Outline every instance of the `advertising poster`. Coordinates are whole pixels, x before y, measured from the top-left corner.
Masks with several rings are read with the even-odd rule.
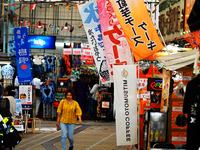
[[[81,59],[82,65],[94,65],[94,60],[91,49],[89,45],[90,44],[84,44],[83,49],[82,47]]]
[[[96,0],[92,0],[90,1],[89,1],[84,4],[79,5],[78,7],[83,24],[91,49],[93,56],[95,64],[96,64],[100,79],[103,85],[109,82],[110,80],[110,76],[109,72],[106,58],[105,53],[104,45],[102,35],[101,28],[100,24],[99,17],[98,9]]]
[[[16,105],[15,116],[23,117],[22,116],[22,107],[21,100],[20,99],[16,99]]]
[[[110,81],[113,82],[113,65],[129,65],[133,64],[133,58],[131,55],[131,53],[130,48],[123,31],[117,18],[115,14],[111,4],[109,0],[98,0],[97,3],[99,14],[100,22],[103,38],[107,62],[110,75]]]
[[[163,45],[160,40],[155,27],[150,17],[147,9],[143,0],[128,0],[124,1],[114,0],[110,0],[111,3],[118,20],[123,30],[125,35],[133,54],[136,61],[138,61],[147,57],[159,51],[163,48]]]
[[[182,144],[185,145],[186,143],[187,136],[187,132],[172,132],[172,144],[175,146]]]
[[[172,129],[187,129],[187,115],[186,115],[182,113],[183,105],[183,101],[173,101],[172,104]]]
[[[163,70],[163,76],[162,87],[162,91],[161,106],[161,112],[162,112],[166,113],[168,108],[169,98],[170,83],[170,71]]]
[[[136,75],[136,65],[114,65],[113,72],[114,70],[114,92],[115,102],[114,104],[116,108],[116,128],[117,146],[128,145],[132,145],[137,144],[137,93],[137,85],[135,81],[137,80]]]
[[[31,72],[31,68],[29,52],[28,34],[27,28],[25,27],[21,28],[15,28],[14,31],[15,38],[16,56],[17,68],[18,82],[21,83],[29,83],[31,82],[33,78]]]
[[[19,85],[19,99],[21,100],[21,104],[30,104],[31,106],[32,102],[32,85]]]
[[[187,83],[192,79],[191,75],[192,77],[192,72],[190,71],[173,71],[172,74],[172,78],[174,81],[173,89],[172,98],[182,99],[183,100],[185,95],[186,87]]]

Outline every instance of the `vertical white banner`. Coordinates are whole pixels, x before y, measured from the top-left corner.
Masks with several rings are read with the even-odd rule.
[[[79,11],[81,16],[84,28],[86,32],[87,38],[91,48],[93,54],[94,60],[98,70],[101,81],[103,84],[110,81],[110,77],[106,60],[105,52],[102,35],[99,19],[99,15],[98,11],[97,4],[96,0],[90,0],[92,1],[87,2],[84,4],[78,6]]]
[[[117,146],[126,145],[132,145],[137,144],[137,82],[136,69],[136,65],[123,65],[117,66],[119,65],[114,65],[113,69],[114,73],[114,93],[116,112],[116,126]]]

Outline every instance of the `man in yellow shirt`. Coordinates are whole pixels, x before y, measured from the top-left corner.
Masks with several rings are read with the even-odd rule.
[[[77,122],[77,115],[79,119],[79,124],[82,124],[81,115],[82,117],[82,111],[78,103],[74,100],[73,99],[73,92],[72,90],[68,90],[65,94],[66,99],[63,99],[59,104],[57,111],[58,115],[57,119],[57,123],[56,124],[57,128],[61,127],[62,137],[61,142],[62,146],[62,150],[66,150],[66,138],[68,138],[70,144],[69,149],[69,150],[73,150],[74,144],[74,139],[73,137],[75,125]]]

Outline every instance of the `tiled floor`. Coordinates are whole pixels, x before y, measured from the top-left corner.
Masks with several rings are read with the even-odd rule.
[[[117,147],[116,144],[116,135],[115,122],[109,122],[101,121],[97,122],[91,121],[83,121],[83,125],[76,125],[75,130],[74,138],[75,142],[74,150],[124,150],[127,148],[125,147]],[[27,133],[20,143],[20,144],[15,147],[16,150],[61,150],[61,131],[56,131],[55,124],[57,123],[54,121],[42,121],[41,132],[42,133],[38,133],[38,131],[36,127],[36,132],[37,133],[33,134],[30,132]],[[67,143],[67,149],[69,145],[69,144],[68,140]]]

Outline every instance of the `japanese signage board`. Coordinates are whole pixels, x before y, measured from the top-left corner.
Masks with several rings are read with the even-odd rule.
[[[73,48],[73,55],[81,55],[81,48]]]
[[[125,34],[127,40],[132,51],[136,61],[138,61],[147,57],[157,52],[163,48],[163,46],[159,38],[155,27],[148,13],[147,9],[143,0],[128,0],[124,1],[114,0],[110,0],[111,3],[116,15],[119,22]]]
[[[14,30],[15,40],[16,52],[17,68],[18,82],[21,83],[30,83],[32,80],[32,78],[30,66],[29,46],[28,39],[28,35],[27,28],[25,27],[23,28],[15,28]]]
[[[134,81],[137,81],[136,70],[136,65],[114,65],[113,72],[114,70],[114,92],[116,112],[116,130],[117,142],[117,146],[124,145],[133,145],[137,144],[137,93],[137,83]]]
[[[81,60],[83,65],[94,65],[94,60],[91,49],[89,45],[90,44],[84,44],[83,48],[82,49]]]
[[[186,4],[185,5],[185,0],[161,0],[159,6],[159,27],[160,31],[163,36],[164,40],[175,40],[175,38],[182,38],[184,29],[184,15],[185,17],[184,10],[185,12],[184,8]]]
[[[161,106],[161,112],[162,112],[166,113],[168,108],[169,98],[170,83],[170,71],[163,70],[163,80],[162,91]]]
[[[187,132],[172,132],[172,142],[171,143],[175,146],[180,145],[181,144],[186,145],[187,136]]]
[[[72,53],[72,49],[70,48],[64,48],[63,51],[63,55],[71,55]]]
[[[31,105],[32,103],[32,94],[33,90],[32,85],[19,85],[19,99],[21,100],[21,104],[26,104]]]
[[[109,0],[98,0],[97,3],[99,14],[100,21],[102,33],[103,35],[103,39],[105,50],[108,67],[110,75],[110,81],[113,82],[113,65],[129,65],[133,64],[133,57],[132,59],[130,48],[122,29],[117,19],[111,4]]]
[[[107,62],[106,63],[106,58],[105,53],[104,46],[103,42],[101,29],[99,19],[99,15],[98,11],[97,4],[96,0],[92,0],[88,2],[87,2],[84,4],[78,6],[79,11],[81,16],[85,31],[86,31],[87,37],[91,48],[96,66],[99,73],[100,79],[103,84],[110,80]]]

